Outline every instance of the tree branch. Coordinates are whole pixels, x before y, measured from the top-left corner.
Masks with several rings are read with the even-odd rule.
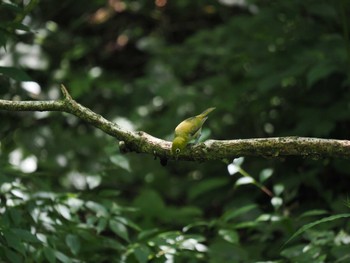
[[[134,152],[151,154],[161,159],[163,163],[170,159],[193,161],[222,160],[227,161],[240,156],[257,156],[270,158],[274,158],[286,156],[301,156],[309,158],[325,158],[332,157],[350,159],[350,141],[346,140],[339,140],[301,137],[285,137],[246,139],[228,140],[211,140],[192,146],[187,147],[186,151],[177,158],[170,153],[171,143],[152,136],[142,131],[133,132],[124,130],[115,123],[108,121],[100,115],[81,105],[72,99],[66,88],[62,84],[61,89],[63,96],[63,100],[53,101],[18,101],[0,100],[0,110],[15,111],[57,111],[70,113],[100,129],[106,133],[118,139],[121,152]]]

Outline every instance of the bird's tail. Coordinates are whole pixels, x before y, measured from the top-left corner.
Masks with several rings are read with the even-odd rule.
[[[196,116],[202,117],[202,118],[207,116],[208,114],[214,110],[215,110],[215,107],[212,107],[205,110],[205,111],[198,115]]]

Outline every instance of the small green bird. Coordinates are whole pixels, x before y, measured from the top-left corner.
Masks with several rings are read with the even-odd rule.
[[[201,134],[202,127],[207,118],[208,118],[207,115],[215,109],[215,107],[211,107],[206,110],[200,114],[193,117],[191,117],[181,122],[175,129],[175,134],[174,139],[172,143],[172,153],[176,155],[177,155],[182,151],[183,151],[188,143],[192,140],[196,140],[196,142],[197,142]]]

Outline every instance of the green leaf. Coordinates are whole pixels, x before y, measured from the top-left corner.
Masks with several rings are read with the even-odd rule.
[[[51,263],[55,263],[56,261],[55,250],[51,249],[53,248],[48,247],[44,247],[43,250],[45,256],[47,260]]]
[[[340,231],[333,240],[336,245],[339,246],[345,244],[343,245],[348,245],[350,242],[350,234],[343,230],[340,230]]]
[[[244,221],[244,222],[236,224],[234,226],[235,229],[252,228],[256,228],[259,224],[259,222],[257,221]]]
[[[25,248],[22,242],[18,236],[16,236],[16,232],[15,234],[12,230],[4,230],[3,232],[3,236],[4,236],[9,247],[10,247],[21,253],[23,255],[25,255]]]
[[[8,258],[10,262],[15,263],[19,263],[23,262],[22,257],[17,253],[5,247],[5,249],[4,247],[6,257]]]
[[[12,67],[0,67],[0,74],[2,74],[13,79],[14,79],[18,81],[30,81],[32,80],[30,76],[24,71],[18,68]]]
[[[350,217],[350,214],[348,213],[344,214],[340,214],[323,218],[314,222],[307,224],[302,227],[296,232],[285,242],[283,246],[284,246],[296,237],[300,235],[307,230],[317,225],[324,223],[329,222],[342,218],[346,218]]]
[[[19,14],[20,13],[24,11],[16,4],[14,3],[1,3],[0,1],[1,8],[3,8],[8,11],[11,12]]]
[[[264,169],[260,172],[259,179],[261,183],[265,181],[272,176],[273,172],[273,169],[271,168],[268,168]]]
[[[4,31],[3,33],[0,27],[0,47],[3,47],[5,50],[6,52],[6,45],[8,37],[7,36]]]
[[[19,225],[23,219],[23,216],[21,212],[17,209],[12,208],[8,210],[12,220],[15,226]]]
[[[238,244],[239,242],[239,237],[238,233],[234,230],[228,229],[220,229],[219,232],[218,232],[221,237],[228,242],[234,244]]]
[[[61,252],[59,251],[55,251],[54,253],[57,259],[64,263],[72,263],[72,260],[67,256]]]
[[[106,208],[102,205],[96,202],[90,201],[89,201],[85,204],[87,208],[88,208],[94,212],[95,212],[96,216],[101,216],[105,217],[108,216],[108,212]]]
[[[333,246],[331,254],[332,253],[336,258],[340,259],[343,258],[345,260],[350,258],[349,247],[348,243],[347,245],[341,245]],[[346,263],[346,261],[341,262],[340,260],[337,262]]]
[[[156,228],[157,229],[152,229],[141,231],[138,235],[138,240],[147,239],[148,239],[152,237],[153,237],[161,232],[160,230]]]
[[[198,221],[196,222],[195,222],[185,226],[186,227],[183,227],[182,231],[185,232],[189,231],[191,229],[196,227],[203,226],[207,227],[209,224],[208,222],[202,221]]]
[[[271,203],[275,209],[276,209],[280,208],[283,203],[283,199],[279,197],[275,196],[271,199]]]
[[[40,240],[34,235],[30,232],[26,230],[22,229],[12,229],[12,232],[23,241],[35,243],[40,242]]]
[[[107,223],[108,222],[106,218],[104,217],[100,217],[98,220],[98,222],[96,228],[97,233],[99,234],[106,229]]]
[[[120,195],[122,193],[119,191],[114,189],[112,190],[106,189],[108,190],[103,190],[99,192],[99,196],[111,198],[112,196],[113,198]]]
[[[284,185],[282,184],[277,184],[273,186],[273,192],[274,192],[276,196],[280,196],[283,192],[285,189]]]
[[[125,217],[115,217],[115,221],[116,220],[127,226],[128,226],[134,229],[134,230],[141,231],[141,228],[139,226],[129,219]]]
[[[221,187],[228,184],[229,180],[228,178],[211,178],[213,179],[208,179],[201,182],[200,182],[192,188],[189,194],[189,199],[193,200],[194,199],[201,195],[202,195],[208,192]]]
[[[243,163],[244,161],[244,157],[237,157],[239,158],[235,158],[232,163],[240,167]]]
[[[326,62],[322,62],[324,63],[319,63],[310,70],[307,75],[307,81],[308,87],[310,87],[316,83],[316,82],[325,78],[337,70],[337,68],[333,65],[331,63],[327,64]]]
[[[123,243],[122,245],[118,239],[117,241],[115,237],[111,238],[106,238],[106,237],[102,239],[103,241],[103,247],[107,248],[111,248],[113,250],[125,251],[128,248],[123,245]]]
[[[129,172],[131,172],[131,169],[129,161],[127,158],[121,155],[114,155],[110,157],[110,161],[114,164],[125,170]]]
[[[230,263],[237,262],[257,262],[250,257],[247,252],[243,247],[232,244],[221,239],[217,239],[217,240],[213,242],[210,244],[208,253],[210,258],[215,260],[209,262],[217,263],[230,262]]]
[[[254,184],[255,182],[255,180],[251,177],[242,177],[240,178],[236,181],[235,186],[238,186],[248,184]]]
[[[182,224],[180,225],[187,224],[193,221],[193,218],[199,218],[202,216],[203,212],[199,207],[192,206],[175,207],[171,206],[166,209],[165,216],[162,218],[168,222],[172,222],[174,217],[175,218],[177,219],[177,224]]]
[[[129,238],[128,231],[125,225],[121,223],[120,222],[113,219],[112,218],[109,222],[109,226],[112,231],[120,237],[125,240],[129,242],[130,241]]]
[[[76,255],[77,255],[80,250],[81,245],[78,236],[72,234],[68,234],[65,240],[67,245],[70,249],[73,254]]]
[[[245,213],[246,213],[253,209],[257,208],[257,205],[253,204],[248,204],[250,205],[247,205],[238,209],[232,209],[226,212],[225,213],[222,217],[222,220],[226,222]]]
[[[12,23],[12,27],[15,29],[22,30],[28,32],[30,32],[30,28],[27,26],[21,23]]]
[[[334,231],[330,230],[317,230],[309,229],[305,235],[305,239],[310,240],[313,245],[317,246],[321,246],[331,244],[333,244],[335,240],[335,235]]]
[[[146,246],[145,245],[141,245],[134,248],[134,253],[136,258],[139,263],[144,263],[148,262],[149,258],[149,256],[151,253],[150,249]]]
[[[323,210],[319,209],[317,210],[311,210],[304,213],[299,216],[299,218],[301,218],[313,216],[316,216],[328,214],[330,213],[326,210]]]
[[[55,206],[55,210],[63,217],[68,220],[71,220],[71,215],[70,211],[68,207],[62,204],[58,204]]]
[[[239,166],[232,163],[230,163],[229,165],[228,163],[227,170],[228,168],[228,173],[231,175],[233,175],[239,172],[240,171],[240,167]]]
[[[149,217],[158,217],[156,218],[167,216],[165,215],[166,209],[165,204],[162,198],[159,194],[159,193],[153,190],[149,189],[144,189],[134,201],[134,206],[135,206],[141,209],[143,215]]]
[[[89,189],[93,189],[97,187],[101,184],[102,179],[101,176],[97,175],[98,176],[87,176],[86,179],[87,184],[89,188]]]
[[[318,263],[322,263],[327,262],[329,261],[325,261],[326,257],[319,246],[310,245],[304,246],[306,245],[297,245],[286,249],[281,252],[281,255],[291,260],[287,262],[301,262],[305,263],[307,262]]]

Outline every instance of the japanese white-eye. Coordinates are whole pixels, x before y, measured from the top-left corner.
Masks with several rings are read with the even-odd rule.
[[[189,118],[181,122],[175,129],[175,134],[174,139],[172,143],[172,153],[176,155],[180,154],[185,148],[188,143],[193,140],[197,142],[201,134],[202,127],[207,118],[209,117],[206,116],[216,108],[212,107],[205,110],[205,111],[198,115]]]

